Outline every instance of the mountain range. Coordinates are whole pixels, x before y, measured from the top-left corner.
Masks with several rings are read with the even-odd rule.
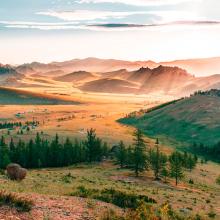
[[[0,82],[0,86],[16,87],[29,86],[22,81],[28,77],[34,78],[35,83],[47,79],[54,82],[71,83],[72,87],[82,90],[80,91],[105,93],[148,94],[154,93],[174,96],[178,97],[183,96],[187,96],[196,91],[201,90],[218,89],[220,86],[220,77],[219,73],[220,65],[220,58],[197,59],[191,60],[183,60],[168,62],[158,63],[151,61],[136,61],[136,62],[107,59],[88,58],[86,59],[75,59],[70,61],[60,62],[54,62],[46,64],[35,62],[29,64],[25,64],[17,66],[4,65],[0,65],[0,73],[1,77]]]

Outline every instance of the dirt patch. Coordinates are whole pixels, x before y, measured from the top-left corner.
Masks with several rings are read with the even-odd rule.
[[[66,197],[50,196],[33,194],[29,194],[24,197],[31,198],[34,202],[34,206],[30,212],[23,213],[5,206],[0,207],[0,219],[9,220],[45,220],[43,219],[52,220],[91,220],[96,219],[102,212],[108,208],[111,208],[111,205],[97,201],[91,200],[75,197]]]

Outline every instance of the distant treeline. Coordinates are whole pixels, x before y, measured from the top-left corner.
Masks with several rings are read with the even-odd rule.
[[[15,127],[21,127],[22,125],[22,123],[20,122],[6,122],[4,123],[0,123],[0,129],[13,129]]]
[[[20,164],[24,167],[29,168],[55,167],[69,166],[76,163],[85,162],[90,162],[101,161],[102,158],[107,155],[108,148],[106,143],[103,143],[101,139],[96,137],[95,130],[91,129],[87,131],[87,136],[86,140],[82,141],[75,139],[74,143],[68,138],[66,138],[65,142],[61,143],[57,134],[52,141],[42,138],[38,132],[34,140],[31,140],[27,143],[20,139],[16,145],[12,139],[7,145],[3,136],[0,141],[0,168],[4,168],[11,162]]]
[[[25,125],[26,126],[35,126],[39,125],[39,121],[27,121],[23,124],[22,122],[8,122],[0,123],[0,130],[3,129],[12,129],[16,127],[21,127]]]
[[[199,144],[195,143],[190,147],[190,151],[194,153],[204,157],[205,160],[212,160],[218,162],[220,162],[220,142],[217,143],[217,144],[210,146],[206,146],[203,144]]]
[[[153,107],[152,108],[144,109],[140,109],[142,110],[132,112],[127,115],[126,114],[126,118],[133,118],[143,116],[144,114],[152,112],[156,110],[161,109],[172,104],[174,104],[184,99],[185,98],[179,98],[181,99],[174,100],[164,103],[161,104]]]
[[[202,90],[197,91],[193,94],[194,96],[199,95],[203,95],[214,96],[218,96],[219,98],[220,94],[220,90],[216,89],[210,89],[212,90],[204,91],[200,91]]]

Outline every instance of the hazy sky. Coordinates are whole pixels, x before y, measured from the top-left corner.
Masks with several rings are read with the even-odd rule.
[[[220,0],[5,0],[0,1],[0,63],[9,63],[16,64],[35,61],[47,62],[89,57],[110,58],[133,60],[154,60],[158,61],[191,58],[220,56]]]

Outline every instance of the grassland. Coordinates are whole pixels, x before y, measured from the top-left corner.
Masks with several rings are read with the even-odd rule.
[[[216,180],[219,174],[219,165],[210,162],[207,164],[199,164],[195,170],[191,173],[187,172],[181,184],[177,188],[171,178],[167,184],[162,181],[155,181],[152,173],[147,171],[139,178],[135,178],[130,170],[125,169],[121,170],[111,162],[107,161],[100,164],[91,164],[93,165],[81,164],[70,167],[53,169],[29,170],[27,177],[24,181],[20,182],[9,181],[4,175],[0,175],[0,189],[29,197],[31,197],[36,203],[32,214],[35,215],[37,210],[45,217],[40,219],[49,219],[53,214],[55,206],[58,217],[53,219],[92,219],[99,214],[105,209],[112,208],[118,210],[115,206],[109,206],[104,203],[100,203],[95,200],[78,198],[71,196],[79,186],[84,186],[89,189],[98,189],[113,188],[127,192],[146,195],[156,200],[158,206],[166,202],[170,203],[174,209],[183,214],[192,213],[198,213],[207,217],[210,212],[217,213],[216,219],[220,218],[220,187],[216,184]],[[12,136],[16,142],[19,138],[27,140],[35,136],[37,132],[43,131],[45,137],[49,139],[57,133],[64,138],[68,136],[72,139],[75,137],[80,138],[85,138],[86,128],[95,128],[98,136],[109,143],[110,147],[116,144],[123,139],[127,145],[132,143],[132,135],[134,128],[117,122],[118,119],[124,117],[131,112],[152,107],[161,103],[161,97],[155,97],[124,95],[81,93],[75,90],[67,83],[63,86],[63,90],[59,88],[47,88],[47,93],[50,94],[64,93],[67,100],[74,100],[83,104],[76,105],[0,105],[0,121],[30,121],[33,119],[40,122],[39,127],[33,128],[30,132],[24,131],[22,136],[17,134],[17,130],[12,130],[9,135],[6,130],[1,130],[0,134],[5,136],[7,142]],[[169,144],[161,146],[161,150],[168,153],[172,151]],[[153,146],[156,140],[146,137],[147,146]],[[77,213],[78,210],[81,213],[73,218],[66,216],[66,213]],[[46,92],[41,88],[35,88],[34,91],[39,92]],[[193,179],[194,184],[189,184],[189,179]],[[162,127],[160,121],[158,121],[158,128]],[[22,219],[35,219],[28,216]],[[21,118],[16,116],[17,113],[21,113]],[[27,92],[33,88],[26,88]],[[218,106],[212,110],[217,111]],[[170,100],[164,98],[162,101]],[[66,217],[61,218],[61,214]]]
[[[91,165],[81,164],[66,168],[52,169],[30,170],[26,179],[21,182],[16,182],[8,180],[4,175],[0,175],[0,189],[23,194],[23,195],[32,194],[40,194],[50,196],[69,196],[75,192],[79,186],[83,186],[89,189],[108,189],[112,188],[126,192],[134,193],[140,195],[146,195],[156,200],[158,206],[167,202],[171,204],[175,210],[183,214],[189,214],[198,213],[203,216],[207,216],[208,212],[213,212],[217,214],[217,217],[220,217],[220,208],[219,204],[220,194],[220,186],[215,183],[219,173],[218,165],[211,163],[200,165],[191,173],[187,172],[181,184],[177,188],[171,178],[167,184],[162,181],[154,181],[153,174],[147,170],[140,178],[135,178],[132,172],[125,169],[121,170],[110,162],[103,162],[105,163]],[[193,179],[194,184],[188,184],[189,179]]]

